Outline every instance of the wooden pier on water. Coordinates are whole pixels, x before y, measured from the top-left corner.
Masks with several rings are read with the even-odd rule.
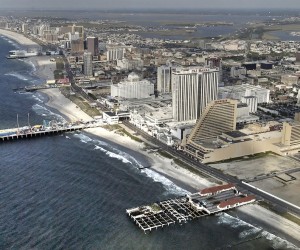
[[[129,216],[136,224],[138,227],[146,233],[153,230],[178,223],[181,224],[202,217],[219,213],[223,211],[251,203],[255,201],[255,196],[241,193],[237,190],[234,184],[225,184],[227,185],[218,186],[205,189],[197,193],[155,203],[151,205],[142,206],[126,210],[126,212]]]
[[[39,130],[35,131],[29,129],[27,130],[21,131],[17,129],[11,129],[6,131],[16,130],[15,131],[17,132],[10,134],[12,133],[9,133],[5,135],[0,135],[0,142],[13,141],[13,140],[24,139],[28,139],[38,137],[53,135],[61,134],[67,132],[71,132],[85,129],[90,127],[91,126],[83,125],[78,125],[74,126],[66,127],[52,128],[43,130]],[[3,129],[1,132],[3,133]]]
[[[20,91],[27,92],[32,92],[40,90],[49,89],[57,88],[61,87],[57,85],[52,85],[45,84],[41,85],[34,85],[17,88],[14,88],[13,91],[16,92]]]

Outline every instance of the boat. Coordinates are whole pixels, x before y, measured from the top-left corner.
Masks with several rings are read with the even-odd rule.
[[[10,53],[5,57],[8,59],[15,59],[26,58],[36,56],[38,55],[37,52],[28,52],[24,50],[12,50],[8,52]]]

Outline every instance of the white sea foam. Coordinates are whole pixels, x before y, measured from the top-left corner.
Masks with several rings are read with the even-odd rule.
[[[97,145],[96,145],[94,149],[95,150],[99,150],[103,152],[107,152],[107,150]]]
[[[266,231],[263,231],[261,235],[267,239],[268,240],[269,240],[272,245],[273,248],[276,249],[300,249],[297,247],[293,244],[281,238],[280,238],[273,234]]]
[[[51,120],[51,117],[55,117],[55,120],[57,120],[61,122],[65,122],[65,120],[62,116],[51,111],[45,107],[39,104],[34,104],[32,107],[32,108],[34,111],[35,112],[39,115],[45,116],[46,118],[46,116],[50,118]]]
[[[120,160],[124,163],[132,163],[124,156],[123,156],[120,154],[109,151],[97,145],[96,145],[94,149],[97,150],[99,150],[106,153],[106,156],[107,154],[110,158],[114,158]]]
[[[32,67],[32,72],[35,72],[36,71],[36,67],[34,63],[33,62],[29,60],[26,60],[24,61]]]
[[[244,238],[248,238],[250,236],[254,236],[254,235],[259,233],[261,230],[262,229],[253,226],[252,228],[245,230],[239,233],[239,238],[244,239]]]
[[[124,163],[132,163],[127,159],[125,158],[127,157],[122,156],[122,155],[107,151],[109,152],[106,153],[109,157],[114,158],[115,158],[122,161]]]
[[[107,155],[112,158],[115,158],[122,161],[124,163],[129,163],[134,166],[138,168],[142,168],[143,166],[140,162],[130,155],[118,149],[107,143],[100,140],[93,140],[89,137],[85,135],[81,134],[76,134],[75,136],[80,139],[80,141],[84,143],[93,142],[95,145],[94,150],[99,150],[103,152]],[[185,195],[191,193],[181,188],[175,184],[173,182],[162,175],[150,169],[144,169],[140,171],[154,181],[163,184],[163,185],[168,193],[170,193],[180,195]],[[106,148],[101,147],[101,146],[105,146]]]
[[[33,99],[34,99],[40,103],[43,103],[43,100],[42,100],[40,95],[38,94],[34,94],[32,95]]]
[[[86,143],[93,141],[92,139],[85,135],[81,133],[77,134],[75,134],[75,137],[79,138],[81,142],[88,144]]]
[[[233,228],[237,228],[243,226],[249,226],[253,227],[252,225],[241,220],[230,215],[226,213],[221,213],[217,215],[218,217],[218,224],[229,225]]]
[[[218,218],[218,224],[223,224],[230,225],[230,227],[234,228],[243,227],[247,227],[247,229],[246,229],[239,234],[239,238],[243,239],[248,237],[252,235],[254,236],[260,232],[261,232],[260,235],[270,241],[271,241],[272,247],[275,249],[299,249],[291,243],[266,231],[264,231],[260,228],[254,226],[238,218],[236,218],[228,214],[224,213],[217,214]]]
[[[30,80],[28,78],[16,72],[9,72],[11,73],[6,73],[5,75],[14,77],[20,80],[26,81]]]
[[[152,179],[156,182],[162,183],[168,193],[170,193],[179,195],[183,195],[190,194],[190,192],[181,188],[175,184],[173,182],[162,175],[150,169],[144,169],[140,171],[144,173],[148,176],[148,177]]]

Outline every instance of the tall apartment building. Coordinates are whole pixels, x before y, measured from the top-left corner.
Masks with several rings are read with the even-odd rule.
[[[48,24],[42,24],[38,26],[38,35],[41,37],[43,37],[45,31],[49,31],[50,29],[50,25]]]
[[[71,33],[79,32],[77,33],[79,33],[79,37],[80,39],[84,39],[85,35],[84,37],[84,27],[82,26],[78,26],[74,24],[73,26],[69,26],[71,29]]]
[[[24,23],[22,25],[22,33],[27,34],[28,30],[28,24]]]
[[[219,70],[219,82],[223,81],[222,80],[222,73],[223,75],[222,68],[222,59],[218,57],[207,57],[206,59],[205,57],[205,62],[206,66],[212,69],[214,68],[218,68]]]
[[[79,39],[77,40],[72,40],[70,44],[71,46],[71,53],[82,53],[84,50],[84,45],[83,40]]]
[[[121,45],[109,44],[106,46],[107,50],[107,61],[111,61],[122,60],[124,58],[126,50],[131,50],[132,48],[132,47],[124,45]]]
[[[128,75],[128,79],[117,84],[111,86],[111,96],[116,97],[127,99],[131,99],[135,98],[137,99],[148,98],[149,96],[154,94],[154,84],[151,83],[147,80],[140,80],[139,76],[134,73],[132,73]]]
[[[87,76],[93,76],[93,72],[92,59],[92,54],[89,52],[85,52],[83,57],[84,63],[84,74]]]
[[[91,53],[92,53],[93,56],[95,56],[99,54],[99,50],[98,43],[99,45],[98,37],[87,37],[86,42],[87,40],[87,51]]]
[[[161,94],[167,93],[171,93],[172,87],[171,83],[172,79],[172,70],[175,70],[176,68],[176,67],[169,64],[170,65],[163,65],[157,68],[157,91]]]
[[[178,69],[172,73],[172,96],[173,116],[174,120],[178,121],[182,121],[193,120],[198,119],[209,102],[217,99],[218,87],[218,81],[219,73],[217,69],[212,69],[197,67],[190,67],[192,68]]]

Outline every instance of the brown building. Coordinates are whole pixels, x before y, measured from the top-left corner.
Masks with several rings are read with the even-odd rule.
[[[84,52],[84,45],[83,40],[79,39],[77,40],[72,40],[71,43],[71,53],[77,53]]]
[[[98,46],[99,42],[97,37],[87,37],[87,48],[88,52],[89,52],[93,55],[91,56],[95,56],[99,54],[99,48]]]

